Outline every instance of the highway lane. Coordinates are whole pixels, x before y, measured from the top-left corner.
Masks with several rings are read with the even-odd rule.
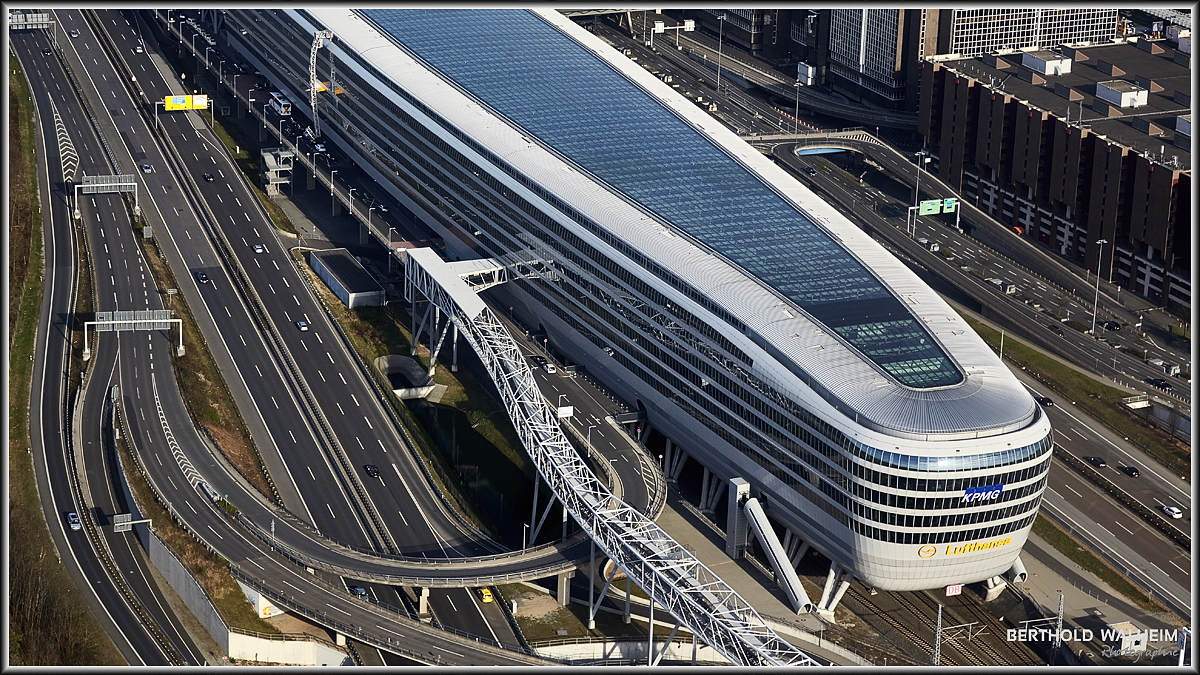
[[[194,133],[197,125],[193,122],[190,130],[187,125],[180,124],[178,128],[174,129],[176,133],[174,137],[178,138],[181,137],[185,137],[189,135],[189,133]],[[150,79],[145,77],[139,80],[139,85],[149,89],[153,86],[151,82],[147,81]],[[164,126],[169,125],[172,119],[179,121],[180,117],[178,115],[173,118],[164,115],[163,120]],[[270,256],[272,252],[276,249],[268,244],[268,251],[264,254],[253,254],[259,256]],[[255,268],[261,269],[260,265],[251,266],[246,264],[247,271],[253,274]],[[324,373],[318,370],[316,375],[319,377],[324,377]],[[320,321],[313,321],[314,327],[319,326]],[[232,175],[237,175],[233,172],[233,168],[231,165],[229,168]],[[135,33],[135,31],[129,31],[129,36],[133,36]],[[356,438],[356,442],[360,442],[364,439]],[[447,591],[446,593],[450,594],[455,593],[455,591]],[[151,95],[154,98],[158,98],[156,93]],[[253,258],[250,260],[254,260],[254,262],[258,262],[258,259]],[[436,503],[433,505],[440,507],[440,503]],[[372,425],[368,423],[369,428],[377,425]],[[296,301],[298,298],[293,297],[293,301]],[[290,317],[286,317],[285,320],[290,320]],[[181,152],[185,152],[187,150],[181,149]],[[245,215],[244,210],[240,215]],[[453,603],[453,600],[449,600],[449,603]],[[411,492],[407,489],[406,487],[406,492]],[[355,399],[352,395],[351,400]],[[204,187],[202,183],[201,185],[202,189]],[[219,320],[219,314],[215,313],[213,314],[217,314]],[[262,258],[260,259],[264,260],[267,258]],[[282,267],[286,268],[286,265],[282,266]],[[343,376],[338,378],[341,380]],[[213,184],[210,185],[215,185],[215,180]],[[456,591],[460,593],[463,591]],[[183,144],[181,142],[181,148]],[[246,199],[249,199],[248,195]],[[178,238],[175,240],[178,242]],[[312,315],[308,315],[312,318]],[[422,520],[426,520],[423,517]],[[270,284],[269,280],[267,283]],[[402,515],[402,520],[404,519]],[[218,200],[219,202],[222,200]],[[435,604],[436,606],[436,599]],[[274,265],[271,266],[274,267]]]
[[[249,389],[250,414],[243,408],[248,424],[257,416],[263,428],[269,430],[269,438],[255,435],[261,454],[272,452],[302,457],[303,467],[328,471],[328,466],[288,388],[279,376],[247,377],[271,368],[273,363],[233,288],[219,271],[219,259],[202,235],[202,231],[167,164],[141,120],[132,113],[134,103],[126,97],[117,74],[99,54],[81,81],[85,87],[93,87],[93,98],[109,102],[101,115],[107,114],[121,141],[113,146],[125,148],[133,166],[149,164],[151,173],[137,172],[145,218],[157,234],[161,249],[176,270],[188,270],[177,274],[176,281],[202,328],[222,321],[228,339],[213,331],[208,337],[210,350],[218,355],[222,350],[239,360],[233,373],[226,371],[226,380],[232,390],[241,384]],[[317,481],[306,469],[275,472],[273,478],[283,494],[295,493],[297,498],[286,503],[323,530],[335,530],[343,523],[357,523],[355,512],[337,486]],[[63,23],[77,22],[81,34],[79,39],[89,52],[100,52],[91,30],[76,12]],[[360,545],[369,543],[361,528],[344,531],[341,537]],[[170,243],[181,240],[204,245],[181,251]],[[198,284],[195,273],[206,270],[212,281],[207,284]],[[130,43],[130,56],[149,60],[148,54],[134,55]],[[149,75],[138,81],[140,86],[148,85]],[[269,401],[274,410],[261,410]],[[289,481],[297,486],[286,490]],[[131,36],[137,31],[127,25]]]
[[[409,490],[425,480],[420,472],[400,450],[404,447],[365,379],[340,343],[334,330],[293,265],[282,241],[274,239],[274,229],[260,210],[243,208],[239,204],[250,205],[254,199],[223,151],[216,160],[231,179],[222,186],[215,183],[201,184],[201,191],[208,199],[216,220],[231,243],[243,269],[262,300],[281,337],[314,394],[325,415],[356,470],[369,463],[400,471],[402,479],[390,490],[381,482],[362,481],[382,518],[392,527],[403,531],[402,552],[438,556],[491,552],[475,545],[442,510],[441,500],[422,494],[414,506],[411,493],[423,493],[427,490]],[[214,157],[213,148],[200,146],[194,136],[188,136],[185,116],[178,115],[162,120],[183,156]],[[295,328],[294,321],[301,319],[308,321],[311,330],[303,333]],[[255,243],[264,244],[267,251],[258,255],[252,250]],[[156,82],[144,87],[157,99]],[[437,531],[429,523],[439,524]]]
[[[1089,370],[1118,378],[1137,389],[1161,394],[1145,383],[1147,379],[1167,377],[1161,370],[1122,350],[1129,347],[1146,348],[1147,359],[1157,357],[1176,364],[1186,362],[1186,356],[1133,336],[1135,318],[1115,303],[1102,304],[1098,322],[1115,317],[1125,328],[1119,331],[1102,330],[1098,323],[1095,338],[1062,325],[1059,336],[1053,332],[1060,322],[1050,311],[1090,326],[1092,319],[1090,285],[1068,273],[1058,261],[1042,262],[1045,256],[1011,233],[1002,233],[999,238],[988,228],[975,225],[987,220],[975,206],[959,202],[964,208],[962,222],[972,237],[965,236],[929,217],[917,219],[915,236],[938,242],[952,257],[938,260],[948,281],[967,277],[974,271],[988,278],[998,278],[1018,286],[1017,293],[1009,297],[993,286],[986,297],[1005,297],[1009,306],[1024,305],[1016,297],[1029,297],[1028,314],[1035,303],[1041,307],[1039,325],[1028,335]],[[836,166],[825,164],[818,155],[797,156],[788,149],[790,145],[777,146],[773,156],[799,172],[800,180],[816,186],[845,205],[852,205],[861,218],[869,220],[868,211],[891,228],[904,232],[908,202],[901,202],[859,181]],[[864,143],[851,142],[889,175],[904,180],[915,172],[914,166],[893,152]],[[1190,394],[1180,385],[1170,395],[1190,406]],[[1037,269],[1047,278],[1038,278],[1006,258],[1015,258],[1023,265]],[[930,173],[922,172],[923,196],[930,197]],[[881,236],[893,238],[898,235],[877,227]],[[816,176],[803,173],[808,167],[817,170]],[[917,258],[934,260],[934,256],[918,254]]]
[[[96,170],[99,165],[94,137],[84,130],[78,103],[65,80],[57,58],[40,54],[48,42],[47,35],[31,32],[11,32],[9,40],[16,58],[21,61],[34,95],[40,129],[38,184],[42,199],[46,269],[44,277],[45,288],[39,321],[31,394],[30,433],[38,486],[49,531],[71,576],[122,655],[131,664],[166,665],[171,662],[114,585],[86,534],[65,528],[64,513],[76,511],[87,520],[89,515],[80,507],[70,486],[65,415],[68,401],[73,401],[78,382],[67,382],[74,288],[77,270],[75,230],[64,177],[77,177],[77,168]],[[58,134],[54,112],[65,127],[77,130],[72,136]]]

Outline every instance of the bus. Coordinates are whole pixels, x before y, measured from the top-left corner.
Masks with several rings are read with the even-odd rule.
[[[281,116],[291,116],[291,102],[279,92],[270,92],[270,103],[273,109]]]

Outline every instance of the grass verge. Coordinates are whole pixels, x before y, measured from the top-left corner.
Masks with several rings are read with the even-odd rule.
[[[411,333],[406,327],[410,321],[409,315],[401,310],[399,304],[377,307],[346,308],[311,270],[298,251],[295,256],[317,292],[318,297],[347,335],[354,350],[368,364],[371,375],[384,391],[390,391],[390,384],[372,366],[378,356],[398,353],[408,355],[411,343]],[[448,366],[436,370],[434,381],[447,387],[440,404],[459,409],[478,425],[475,429],[497,448],[505,458],[527,473],[533,469],[507,417],[492,414],[503,410],[493,395],[465,369],[461,368],[458,373],[450,373]],[[471,523],[498,541],[500,536],[493,518],[481,511],[456,476],[455,472],[431,438],[406,405],[391,395],[387,401],[412,434],[426,463],[438,467],[431,473],[438,488]],[[416,357],[424,366],[428,364],[429,350],[420,345]]]
[[[168,305],[182,321],[185,357],[178,357],[172,349],[172,361],[182,397],[193,420],[208,432],[231,463],[259,489],[265,494],[273,497],[274,493],[261,459],[246,428],[226,383],[213,358],[196,324],[189,307],[181,294],[170,295]],[[159,289],[177,288],[176,279],[155,243],[140,238],[143,255]]]
[[[1121,401],[1128,393],[1105,384],[1041,352],[1014,340],[1007,340],[1004,347],[1004,358],[1022,368],[1093,417],[1140,448],[1173,473],[1189,481],[1191,472],[1190,449],[1183,443],[1122,407]],[[994,350],[998,349],[1000,333],[976,320],[964,317],[971,326]]]
[[[38,318],[43,295],[43,238],[37,180],[34,111],[28,83],[17,58],[11,58],[9,80],[9,214],[9,292],[10,360],[9,399],[8,506],[9,664],[15,666],[128,665],[95,617],[66,568],[60,562],[44,518],[35,479],[29,425],[30,386]]]
[[[154,531],[183,564],[208,595],[216,609],[230,626],[265,633],[280,633],[277,628],[259,617],[230,573],[228,561],[210,551],[175,522],[163,506],[158,502],[141,472],[134,469],[135,465],[128,448],[128,437],[123,434],[119,445],[122,461],[127,469],[126,475],[132,492],[144,516],[152,520]]]
[[[1168,610],[1146,594],[1126,577],[1096,556],[1082,543],[1040,514],[1036,518],[1032,529],[1033,533],[1045,541],[1080,567],[1096,576],[1118,593],[1133,602],[1144,610],[1151,612],[1164,612]]]

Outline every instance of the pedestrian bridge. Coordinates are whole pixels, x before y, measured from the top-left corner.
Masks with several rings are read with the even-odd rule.
[[[551,404],[543,397],[518,346],[498,319],[451,265],[443,261],[431,248],[407,250],[405,298],[412,303],[427,301],[436,314],[430,328],[431,338],[442,315],[446,320],[436,346],[431,344],[431,366],[449,328],[462,335],[482,361],[496,387],[516,431],[542,478],[574,519],[608,557],[672,616],[732,663],[763,666],[818,665],[812,659],[780,638],[747,602],[651,520],[612,494],[589,469],[564,435]]]

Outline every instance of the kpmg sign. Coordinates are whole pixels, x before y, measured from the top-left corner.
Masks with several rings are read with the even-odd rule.
[[[1003,484],[996,484],[992,485],[965,489],[962,501],[963,503],[972,502],[990,501],[999,498],[1003,491]]]

